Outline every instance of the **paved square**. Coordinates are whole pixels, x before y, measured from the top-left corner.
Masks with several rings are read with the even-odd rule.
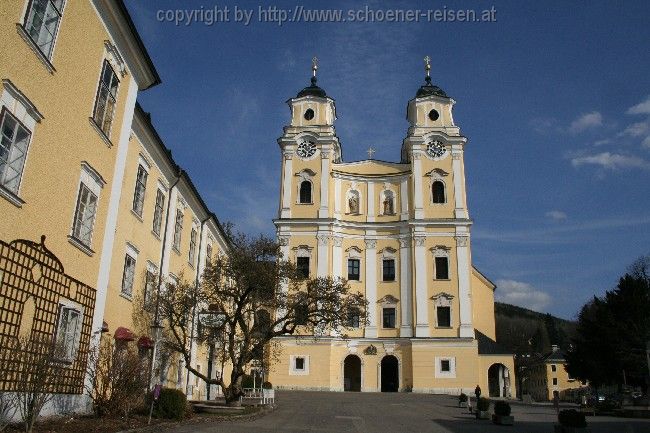
[[[272,413],[253,421],[245,422],[233,422],[184,426],[173,431],[178,432],[327,432],[410,432],[416,433],[429,432],[450,433],[463,432],[481,432],[552,433],[555,413],[552,407],[512,404],[512,413],[515,417],[515,427],[498,426],[487,420],[478,421],[465,409],[457,407],[457,398],[449,396],[402,393],[340,393],[318,392],[276,392],[278,409]],[[587,417],[592,433],[650,433],[650,420],[636,420],[608,417]]]

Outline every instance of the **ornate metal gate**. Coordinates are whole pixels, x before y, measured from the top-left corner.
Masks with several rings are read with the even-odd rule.
[[[25,368],[24,362],[18,363],[12,362],[9,358],[16,355],[10,352],[17,346],[19,337],[28,338],[32,341],[56,340],[63,305],[75,305],[81,312],[79,326],[74,336],[74,355],[68,359],[61,360],[63,367],[50,384],[52,391],[57,393],[82,394],[91,333],[91,327],[95,303],[96,293],[95,289],[67,275],[61,262],[45,245],[45,236],[41,236],[41,243],[24,240],[15,240],[8,244],[0,240],[0,361],[2,366],[11,366],[11,371],[0,373],[0,390],[11,391],[21,391],[18,377]],[[37,350],[39,344],[24,345],[29,350]],[[30,359],[30,356],[20,356],[22,360]]]

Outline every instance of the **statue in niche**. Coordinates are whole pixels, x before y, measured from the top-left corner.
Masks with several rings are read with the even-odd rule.
[[[383,202],[383,208],[384,212],[382,212],[386,215],[393,215],[394,213],[394,204],[393,197],[389,195],[388,195]]]
[[[349,209],[349,213],[352,214],[359,214],[359,201],[357,195],[353,193],[350,197],[348,201]]]

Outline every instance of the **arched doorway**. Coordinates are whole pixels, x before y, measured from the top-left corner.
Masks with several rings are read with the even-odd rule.
[[[510,377],[509,370],[504,364],[497,363],[490,366],[488,370],[488,379],[489,397],[511,397],[510,384]]]
[[[383,358],[381,362],[381,392],[397,392],[399,388],[399,372],[398,361],[396,357],[392,355],[388,355]]]
[[[344,361],[344,391],[354,391],[358,392],[361,391],[361,361],[359,357],[355,355],[348,355]]]

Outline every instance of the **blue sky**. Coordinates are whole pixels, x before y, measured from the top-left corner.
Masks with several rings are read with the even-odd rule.
[[[178,163],[188,170],[205,199],[222,221],[234,221],[243,231],[271,233],[279,199],[280,154],[276,141],[290,116],[285,101],[309,83],[310,60],[315,54],[320,59],[319,84],[336,100],[338,119],[336,126],[346,161],[365,159],[369,145],[377,149],[376,159],[397,161],[406,131],[405,108],[424,78],[422,57],[432,56],[432,80],[456,100],[455,120],[469,140],[465,155],[470,215],[476,221],[472,231],[474,264],[498,285],[497,299],[573,319],[583,302],[613,287],[630,262],[650,251],[650,2],[372,2],[218,2],[218,7],[230,7],[230,22],[176,24],[157,20],[158,11],[181,9],[214,9],[215,2],[203,1],[126,2],[164,83],[139,97]],[[496,9],[496,23],[431,22],[407,23],[274,23],[257,21],[259,6],[292,9],[300,5],[306,8],[377,9]],[[233,7],[254,10],[249,25],[234,21]]]

